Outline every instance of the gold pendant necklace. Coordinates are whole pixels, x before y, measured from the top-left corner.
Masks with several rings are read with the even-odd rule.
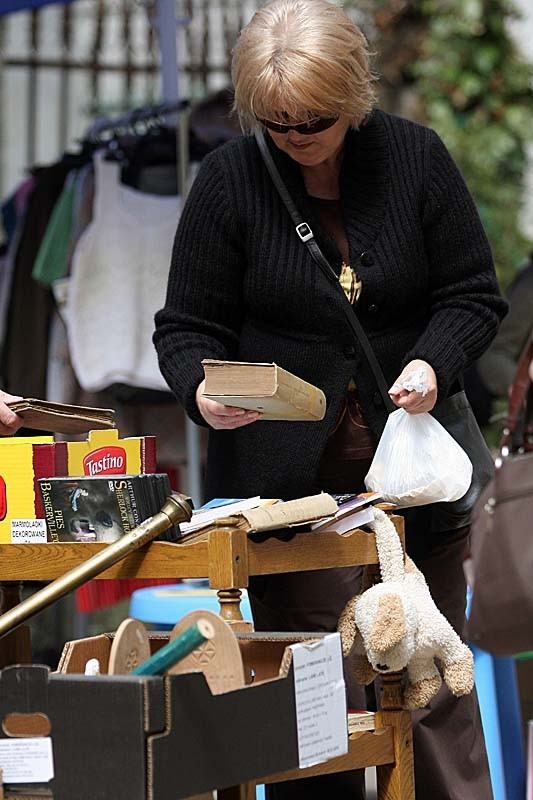
[[[342,288],[351,304],[358,301],[362,290],[362,281],[355,271],[343,261],[339,280]]]

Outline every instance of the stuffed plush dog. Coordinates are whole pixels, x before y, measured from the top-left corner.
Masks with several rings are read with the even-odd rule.
[[[353,598],[346,606],[339,620],[339,629],[345,656],[354,648],[355,656],[355,676],[360,683],[369,684],[379,673],[398,672],[407,666],[408,686],[404,693],[404,708],[412,709],[425,707],[438,690],[442,681],[434,659],[439,661],[445,682],[454,695],[459,696],[470,693],[474,683],[472,654],[435,605],[423,576],[410,559],[404,556],[400,541],[393,523],[382,510],[375,508],[375,521],[370,525],[375,532],[382,582],[366,588],[363,582],[363,593]]]

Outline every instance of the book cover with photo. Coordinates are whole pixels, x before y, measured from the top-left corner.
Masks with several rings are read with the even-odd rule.
[[[39,484],[48,534],[48,540],[55,542],[112,542],[158,512],[163,504],[159,498],[172,493],[167,475],[141,474],[137,475],[116,475],[108,477],[68,477],[39,480]],[[172,529],[158,536],[159,539],[174,540],[180,531]],[[156,494],[156,481],[162,481],[163,492]]]

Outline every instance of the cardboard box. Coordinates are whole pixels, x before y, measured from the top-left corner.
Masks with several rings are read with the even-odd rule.
[[[238,636],[245,668],[254,681],[242,689],[212,696],[202,673],[145,678],[101,675],[93,678],[81,674],[88,659],[97,657],[105,670],[113,636],[107,634],[66,644],[60,665],[61,674],[50,674],[45,666],[16,666],[5,668],[0,674],[0,754],[7,738],[5,719],[14,714],[44,715],[49,721],[55,775],[49,783],[17,785],[20,790],[30,794],[36,790],[51,790],[54,800],[177,800],[217,788],[224,788],[299,766],[299,753],[293,668],[284,657],[286,645],[297,641],[320,638],[322,634],[242,634]],[[151,634],[153,651],[168,640],[168,634]],[[7,790],[16,788],[6,781]]]
[[[151,473],[156,472],[155,437],[149,436],[120,439],[118,430],[92,430],[84,442],[54,442],[53,436],[0,438],[0,543],[35,543],[47,541],[45,514],[37,481],[41,478],[86,475],[103,475]]]
[[[96,430],[90,431],[86,441],[67,442],[68,476],[80,476],[84,475],[93,476],[103,475],[151,473],[156,472],[155,437],[151,436],[131,437],[120,439],[118,430]]]
[[[6,543],[43,542],[47,540],[41,496],[37,482],[39,478],[46,478],[65,473],[67,466],[66,445],[62,443],[54,443],[51,435],[37,437],[20,437],[0,438],[0,542]]]

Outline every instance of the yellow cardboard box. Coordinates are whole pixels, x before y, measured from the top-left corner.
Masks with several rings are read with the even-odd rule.
[[[45,542],[47,538],[46,527],[43,517],[42,506],[37,482],[38,478],[53,477],[61,467],[58,462],[63,458],[65,451],[62,447],[56,448],[52,436],[39,436],[37,437],[16,437],[0,438],[0,542]]]
[[[130,474],[136,474],[156,471],[155,444],[155,436],[131,437],[120,439],[118,430],[114,429],[107,430],[95,430],[90,432],[86,441],[67,443],[68,476],[87,476]]]

